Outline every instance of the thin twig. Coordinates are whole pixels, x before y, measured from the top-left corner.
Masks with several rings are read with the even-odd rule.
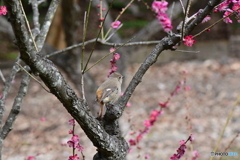
[[[234,111],[234,110],[239,103],[240,101],[240,95],[239,95],[232,108],[229,114],[228,115],[227,119],[224,126],[223,127],[223,128],[218,138],[218,140],[213,152],[217,152],[218,148],[220,144],[224,134],[227,126],[228,126],[229,122],[233,115]],[[214,158],[212,157],[209,159],[211,160]]]
[[[170,18],[172,21],[174,6],[175,8],[175,2],[173,2],[171,8]]]
[[[95,49],[96,43],[97,43],[101,33],[101,30],[103,30],[103,25],[105,21],[103,21],[102,25],[100,29],[96,39],[94,43],[90,54],[85,65],[84,70],[83,68],[82,73],[84,73],[92,56],[93,52]],[[104,19],[105,20],[109,12],[109,8],[107,12],[105,15]]]
[[[0,76],[4,84],[6,81],[3,74],[2,73],[1,68],[0,71]]]
[[[123,46],[127,46],[143,45],[150,45],[157,44],[161,41],[146,41],[138,42],[134,42],[126,43],[128,44],[122,43],[114,43],[106,42],[105,40],[99,39],[98,38],[97,42],[101,43],[102,45],[111,46],[122,46],[124,44],[126,45]],[[76,48],[79,47],[80,47],[84,44],[82,43],[77,44],[73,45],[61,50],[57,51],[45,56],[45,58],[48,58],[56,55],[59,54],[63,53]],[[84,43],[85,45],[90,44],[96,41],[96,37],[95,39],[93,39],[89,40]]]
[[[29,75],[27,73],[22,76],[22,81],[17,95],[15,99],[11,110],[5,123],[3,127],[0,135],[1,137],[1,139],[5,139],[10,131],[11,131],[13,127],[13,123],[15,122],[17,116],[21,109],[21,107],[22,101],[25,96],[27,92],[28,87],[30,80]]]
[[[233,138],[225,149],[224,152],[225,152],[229,149],[232,144],[236,139],[237,138],[239,137],[240,133],[240,131],[239,131],[234,138]],[[219,160],[221,160],[223,156],[220,156]]]
[[[123,9],[120,13],[115,20],[116,22],[126,10],[133,2],[135,0],[131,0],[127,5],[127,6],[123,8]],[[111,31],[113,29],[110,27],[105,36],[103,39],[107,39],[106,38]],[[109,8],[110,8],[110,7],[109,6]]]
[[[66,48],[52,53],[45,56],[44,57],[44,58],[48,58],[54,56],[58,54],[63,53],[76,48],[79,47],[80,47],[84,44],[82,43],[78,43],[80,44],[77,44],[70,46]],[[89,40],[84,43],[86,45],[92,43],[96,41],[96,38]]]
[[[38,53],[38,49],[33,36],[31,31],[30,26],[28,21],[24,10],[22,5],[21,0],[19,0],[20,6],[24,16],[26,24],[27,24],[27,28],[30,34],[32,40],[35,48]]]
[[[83,69],[84,59],[84,54],[85,46],[84,42],[85,44],[86,32],[86,11],[84,15],[83,30],[83,40],[82,45],[81,49],[82,47],[81,58],[81,71]]]
[[[85,44],[85,40],[87,32],[88,22],[91,8],[92,2],[92,0],[90,0],[89,3],[87,13],[87,15],[85,11],[84,20],[83,37],[83,44],[82,42],[83,46],[82,48],[82,52],[81,55],[82,53],[81,62],[81,71],[83,69],[84,59],[84,54]]]
[[[200,35],[207,30],[213,27],[220,22],[226,18],[227,18],[233,15],[233,14],[238,12],[238,10],[240,10],[240,9],[239,9],[229,14],[228,16],[224,17],[223,17],[208,27],[201,31],[197,34],[193,36],[193,38],[199,36]]]
[[[12,68],[9,78],[7,79],[4,85],[3,91],[2,93],[2,97],[0,99],[0,126],[1,126],[2,126],[2,122],[5,109],[5,103],[6,99],[11,87],[12,83],[12,82],[14,79],[17,73],[20,69],[18,66],[18,65],[15,64]],[[19,57],[18,57],[16,61],[17,63],[21,63],[19,62],[21,61]],[[0,127],[0,133],[2,130],[2,128]]]
[[[87,69],[84,71],[86,72],[92,68],[93,67],[104,59],[108,56],[115,52],[122,47],[126,45],[125,44],[129,43],[128,42],[133,40],[136,36],[132,38],[125,43],[120,46],[114,50],[114,51],[109,53],[103,57],[101,58],[91,66]]]
[[[108,37],[107,37],[105,41],[111,40],[109,39],[123,26],[123,24],[122,24],[116,29],[115,29],[113,33]]]
[[[46,89],[43,84],[32,75],[23,67],[17,62],[15,63],[23,70],[32,78],[43,87],[43,89],[47,91],[48,93],[52,93]]]
[[[185,10],[182,0],[179,0],[184,14],[185,14]]]
[[[86,100],[85,96],[84,83],[84,75],[83,73],[81,77],[81,81],[82,93],[82,97],[85,101]]]
[[[100,21],[100,26],[102,29],[104,22],[105,21],[101,21],[103,19],[103,7],[102,4],[103,6],[102,0],[100,2],[99,12],[100,16],[100,19],[101,23]],[[104,39],[104,30],[103,29],[99,31],[101,31],[101,38]],[[104,20],[105,20],[107,13],[104,17],[105,17]]]
[[[182,35],[181,39],[183,42],[183,39],[185,35],[185,24],[187,21],[190,8],[191,4],[191,0],[188,0],[187,3],[185,12],[185,16],[182,24],[182,31],[181,35]]]
[[[193,51],[181,50],[173,50],[175,51],[187,53],[200,53],[200,51]]]
[[[41,50],[45,41],[47,34],[49,31],[50,26],[51,26],[54,15],[55,11],[56,12],[58,5],[60,2],[60,0],[52,0],[50,4],[46,15],[43,23],[41,29],[40,33],[36,38],[36,44],[38,45],[38,49]]]

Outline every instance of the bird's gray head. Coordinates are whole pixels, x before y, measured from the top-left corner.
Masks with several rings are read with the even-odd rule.
[[[116,72],[114,72],[108,77],[111,78],[117,78],[120,83],[122,83],[123,77],[120,73]]]

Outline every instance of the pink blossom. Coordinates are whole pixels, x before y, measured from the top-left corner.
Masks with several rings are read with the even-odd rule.
[[[240,12],[240,0],[238,3],[234,3],[233,7],[232,8],[233,12],[234,11]]]
[[[116,49],[112,47],[112,48],[109,49],[110,52],[114,52]]]
[[[153,9],[155,13],[164,12],[166,12],[167,8],[168,2],[164,1],[154,1],[152,4],[152,9]]]
[[[112,22],[111,25],[112,28],[118,28],[121,24],[121,22],[119,21],[114,21],[116,22]]]
[[[177,158],[178,155],[176,154],[172,154],[174,155],[170,157],[170,160],[179,160],[178,156]]]
[[[120,54],[116,53],[113,55],[113,56],[116,61],[120,59]]]
[[[73,134],[73,130],[71,128],[69,131],[69,134]]]
[[[165,32],[167,32],[171,31],[173,27],[172,26],[171,21],[166,13],[160,13],[156,16],[159,21],[159,22],[162,26]]]
[[[43,117],[39,120],[42,121],[46,121],[46,119],[47,118]]]
[[[71,140],[70,139],[67,143],[69,147],[71,147],[75,148],[75,143]]]
[[[107,76],[110,76],[113,72],[117,71],[117,65],[116,64],[117,60],[121,59],[120,58],[120,54],[116,53],[115,54],[114,52],[113,57],[110,61],[111,65],[111,70],[109,71],[109,75]],[[114,50],[112,48],[109,50]]]
[[[183,70],[182,73],[186,75],[188,74],[188,70]]]
[[[117,71],[117,66],[115,65],[114,64],[111,68],[111,72],[113,72]]]
[[[131,153],[133,150],[131,146],[128,151],[128,153]]]
[[[162,102],[159,103],[157,104],[163,108],[167,108],[165,107],[169,106],[169,102],[160,103]]]
[[[136,141],[136,142],[140,142],[140,141],[143,137],[143,133],[141,133],[137,136]]]
[[[149,120],[145,120],[144,122],[144,126],[147,127],[151,127],[152,125],[150,121]]]
[[[131,132],[128,134],[132,135],[136,134],[136,132]]]
[[[196,42],[193,38],[193,36],[191,35],[184,37],[184,45],[191,46]]]
[[[150,115],[150,117],[155,117],[159,116],[162,112],[163,111],[153,110]]]
[[[75,120],[73,119],[71,119],[67,122],[69,122],[69,125],[74,126],[75,124]]]
[[[202,23],[204,23],[210,20],[212,18],[208,16],[206,16],[202,21]]]
[[[199,155],[198,150],[197,152],[196,150],[192,152],[193,155],[192,160],[196,160],[199,156],[200,158],[200,153]]]
[[[128,102],[126,105],[126,107],[131,107],[131,103]]]
[[[228,17],[226,16],[229,16],[231,13],[229,9],[228,11],[224,12],[224,13],[223,17],[227,17],[223,20],[225,23],[232,23],[233,21]]]
[[[192,142],[194,139],[194,138],[192,134],[189,136],[189,140]]]
[[[79,140],[78,135],[73,135],[71,139],[71,141],[70,139],[67,143],[69,147],[71,147],[76,148],[79,144]]]
[[[73,135],[71,139],[72,139],[73,142],[78,143],[79,141],[79,136],[77,135]]]
[[[171,31],[173,29],[170,18],[168,16],[165,12],[167,11],[167,8],[168,2],[164,1],[155,1],[152,3],[152,7],[153,11],[158,15],[156,16],[159,21],[159,22],[162,26],[164,31],[167,32]]]
[[[145,157],[145,159],[149,159],[150,158],[149,154],[146,154]]]
[[[180,140],[182,141],[179,141],[180,146],[181,145],[185,144],[185,140]]]
[[[136,141],[134,139],[130,139],[129,142],[129,143],[131,146],[136,145]]]
[[[227,9],[229,4],[230,4],[230,1],[226,1],[222,2],[222,3],[218,5],[217,10],[222,11],[226,10]]]
[[[82,152],[84,149],[84,147],[79,144],[75,147],[77,148],[79,152]]]
[[[0,6],[0,15],[6,15],[8,11],[7,10],[6,6]]]
[[[67,160],[79,160],[80,159],[76,153],[74,156],[69,156],[69,159]]]
[[[28,155],[27,160],[35,160],[37,158],[34,156],[29,156]]]
[[[186,86],[185,85],[184,90],[187,91],[191,90],[191,87],[190,86]]]

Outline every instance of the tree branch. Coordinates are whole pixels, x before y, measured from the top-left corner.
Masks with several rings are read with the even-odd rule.
[[[55,12],[60,2],[60,0],[52,0],[47,13],[45,17],[45,19],[39,35],[36,38],[36,43],[40,52],[41,48],[42,49],[44,43],[48,32]]]
[[[30,76],[26,73],[25,72],[22,78],[22,81],[17,95],[14,102],[13,106],[6,121],[0,134],[1,138],[1,139],[5,139],[8,134],[12,129],[13,124],[15,121],[17,116],[21,109],[21,107],[22,101],[25,96],[27,92],[28,87],[30,80]]]

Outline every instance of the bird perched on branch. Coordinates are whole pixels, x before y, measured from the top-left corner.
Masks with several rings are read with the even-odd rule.
[[[96,96],[98,103],[99,101],[100,106],[99,113],[98,111],[98,116],[99,118],[103,118],[103,114],[104,108],[107,102],[108,103],[113,104],[117,101],[120,96],[121,92],[121,86],[123,78],[123,77],[120,73],[116,72],[115,72],[111,74],[107,80],[100,85],[96,92]]]

